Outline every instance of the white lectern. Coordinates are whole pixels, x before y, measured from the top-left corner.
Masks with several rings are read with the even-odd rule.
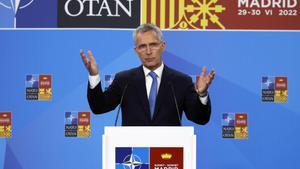
[[[102,163],[103,161],[102,169],[142,169],[146,168],[157,169],[162,169],[166,168],[171,169],[196,169],[196,135],[194,135],[194,127],[105,127],[103,136],[102,137]],[[182,158],[182,165],[172,164],[172,158],[176,160],[176,158]]]

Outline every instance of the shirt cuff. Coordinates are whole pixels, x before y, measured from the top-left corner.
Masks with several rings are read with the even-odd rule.
[[[93,76],[89,75],[89,87],[90,89],[94,89],[100,82],[100,78],[99,74]]]
[[[206,96],[202,97],[198,96],[200,100],[200,101],[203,105],[207,105],[208,99],[208,93]]]

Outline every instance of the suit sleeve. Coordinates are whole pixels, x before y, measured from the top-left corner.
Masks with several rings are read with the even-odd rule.
[[[191,78],[189,77],[187,80],[187,86],[185,89],[184,96],[185,94],[184,105],[184,110],[186,115],[188,119],[198,124],[204,125],[205,124],[210,120],[211,110],[211,105],[209,95],[208,97],[208,101],[206,105],[202,104],[197,93],[196,93],[194,84],[193,83]]]
[[[87,96],[89,105],[91,109],[94,114],[101,114],[115,109],[119,103],[120,101],[122,90],[122,84],[119,76],[118,73],[115,77],[115,78],[112,83],[106,91],[103,91],[101,85],[101,81],[94,89],[90,89],[88,83],[88,89]]]

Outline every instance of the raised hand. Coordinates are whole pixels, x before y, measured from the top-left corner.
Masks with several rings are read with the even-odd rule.
[[[86,68],[91,76],[97,75],[99,73],[98,70],[98,66],[93,56],[91,51],[88,51],[88,59],[85,54],[82,50],[80,50],[80,54],[83,62]]]
[[[199,78],[196,82],[196,89],[197,93],[201,96],[205,96],[207,93],[207,91],[214,78],[215,74],[215,71],[213,70],[210,71],[208,75],[206,75],[206,68],[205,65],[202,69],[202,71]]]

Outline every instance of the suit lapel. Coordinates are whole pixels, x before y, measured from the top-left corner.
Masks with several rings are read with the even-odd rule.
[[[162,103],[166,96],[168,96],[167,94],[170,87],[168,81],[169,83],[170,71],[169,73],[168,68],[165,64],[164,67],[161,80],[158,93],[156,98],[155,109],[153,117],[154,120],[156,116]]]
[[[136,77],[134,78],[135,82],[134,83],[137,90],[139,96],[139,100],[140,100],[145,111],[144,110],[145,115],[149,121],[151,120],[150,115],[150,108],[148,99],[147,94],[145,79],[144,71],[143,70],[142,66],[139,66],[136,73]]]

